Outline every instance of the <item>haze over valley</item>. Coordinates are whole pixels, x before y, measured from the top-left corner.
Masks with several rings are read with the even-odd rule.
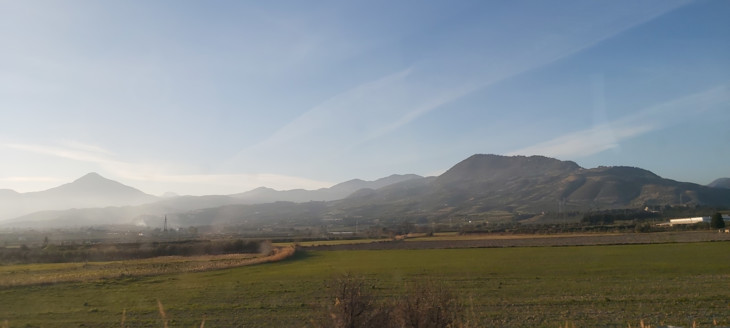
[[[155,197],[92,172],[70,183],[44,191],[24,194],[7,191],[1,195],[3,205],[1,226],[47,228],[122,225],[143,226],[159,226],[162,217],[168,217],[172,226],[181,227],[214,225],[273,224],[285,222],[296,225],[309,225],[355,217],[365,223],[390,221],[393,225],[407,221],[438,222],[456,218],[495,219],[504,218],[537,219],[546,212],[582,212],[627,208],[638,209],[678,205],[730,207],[730,190],[717,185],[705,186],[662,178],[647,170],[631,167],[602,167],[585,169],[572,162],[537,156],[472,155],[437,177],[424,177],[412,174],[390,176],[373,181],[355,179],[317,190],[279,190],[263,187],[236,194],[224,195]]]

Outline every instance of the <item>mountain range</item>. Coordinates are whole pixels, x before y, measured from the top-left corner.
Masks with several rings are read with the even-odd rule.
[[[7,226],[43,227],[105,225],[110,224],[132,224],[142,226],[169,213],[176,213],[235,204],[255,204],[277,202],[295,202],[330,201],[344,198],[358,190],[370,188],[376,189],[392,184],[422,177],[414,174],[394,175],[372,181],[354,179],[326,188],[315,190],[300,189],[280,191],[269,188],[261,187],[247,192],[229,195],[181,196],[168,193],[165,197],[156,197],[117,182],[104,178],[96,173],[90,173],[70,183],[41,192],[21,193],[5,189],[0,191],[0,224]]]
[[[358,220],[362,222],[432,222],[452,218],[498,219],[522,216],[536,216],[545,212],[588,211],[627,208],[643,208],[647,206],[687,205],[730,206],[730,190],[665,179],[647,170],[633,167],[602,167],[586,169],[570,161],[563,161],[540,156],[522,156],[474,155],[457,164],[440,176],[408,180],[376,189],[362,189],[343,199],[329,202],[296,204],[284,203],[249,205],[231,205],[181,213],[178,218],[181,224],[234,224],[243,222],[265,224],[277,219],[288,224],[297,221],[313,224],[321,220]]]
[[[297,202],[320,201],[329,201],[342,199],[361,189],[378,189],[393,184],[405,181],[423,178],[414,174],[399,175],[395,174],[390,176],[372,181],[366,181],[359,179],[355,179],[340,183],[328,188],[323,188],[316,190],[310,190],[298,189],[282,191],[278,191],[270,188],[262,187],[243,193],[231,195],[229,196],[239,199],[243,202],[248,204],[267,203],[281,201]]]
[[[730,190],[721,189],[665,179],[647,170],[631,167],[602,167],[585,169],[570,161],[563,161],[540,156],[526,157],[522,156],[474,155],[457,164],[443,174],[429,182],[421,184],[396,184],[368,194],[364,193],[340,201],[336,207],[348,215],[372,215],[383,209],[394,215],[405,217],[418,217],[425,214],[431,217],[460,217],[491,212],[530,213],[628,208],[643,208],[648,205],[665,205],[688,204],[730,206]]]
[[[96,173],[90,173],[74,181],[60,186],[43,191],[23,193],[19,193],[12,190],[4,189],[0,190],[0,219],[6,219],[38,211],[61,210],[76,208],[83,208],[137,205],[153,202],[159,200],[159,198],[115,181],[107,179]]]
[[[506,156],[477,154],[465,159],[437,177],[423,177],[416,175],[394,175],[374,181],[352,180],[327,188],[316,190],[298,190],[278,191],[263,187],[239,194],[220,196],[185,196],[158,198],[92,173],[73,182],[44,192],[22,194],[0,190],[0,200],[5,204],[16,199],[25,199],[25,206],[36,200],[41,204],[34,208],[45,210],[28,214],[4,222],[4,226],[28,226],[45,227],[75,225],[134,224],[144,225],[159,221],[160,217],[170,214],[171,220],[178,225],[234,224],[244,222],[270,222],[284,219],[310,221],[345,218],[418,220],[493,215],[517,215],[531,213],[627,208],[642,208],[648,205],[689,205],[730,206],[730,189],[723,188],[721,184],[706,186],[666,179],[641,168],[616,166],[585,169],[573,162],[538,156]],[[84,204],[103,204],[84,209]],[[3,205],[3,213],[12,212]]]

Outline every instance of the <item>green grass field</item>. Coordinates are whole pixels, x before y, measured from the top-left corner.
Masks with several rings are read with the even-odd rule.
[[[407,282],[427,277],[453,287],[461,297],[466,313],[481,326],[538,327],[557,327],[569,322],[579,327],[636,327],[640,320],[652,324],[712,326],[713,320],[728,327],[730,322],[730,242],[615,246],[547,247],[524,248],[307,252],[282,262],[208,272],[106,280],[96,282],[0,288],[0,323],[6,319],[9,327],[119,327],[123,317],[129,327],[162,327],[156,300],[164,305],[170,327],[199,327],[203,317],[207,327],[304,327],[321,303],[326,301],[325,282],[338,273],[351,272],[363,275],[374,287],[371,291],[384,298],[395,297]]]

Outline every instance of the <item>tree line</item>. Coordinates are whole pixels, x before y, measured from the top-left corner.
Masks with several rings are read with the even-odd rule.
[[[39,263],[53,263],[99,261],[111,261],[139,259],[163,256],[183,256],[214,255],[240,253],[259,253],[262,241],[236,239],[238,240],[197,240],[166,242],[138,243],[99,244],[85,245],[56,245],[46,242],[42,245],[35,247],[29,247],[25,245],[18,247],[0,247],[0,264]]]

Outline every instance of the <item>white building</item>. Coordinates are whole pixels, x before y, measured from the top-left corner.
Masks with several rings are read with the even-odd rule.
[[[698,217],[686,218],[670,219],[670,226],[676,225],[689,224],[694,224],[698,223],[705,222],[709,223],[711,221],[711,217],[707,216],[708,217]]]
[[[709,223],[711,222],[711,218],[710,216],[706,216],[704,217],[681,218],[675,219],[670,219],[669,225],[672,226],[674,225],[693,224],[704,222]],[[723,221],[730,222],[730,215],[726,214],[722,214]]]

